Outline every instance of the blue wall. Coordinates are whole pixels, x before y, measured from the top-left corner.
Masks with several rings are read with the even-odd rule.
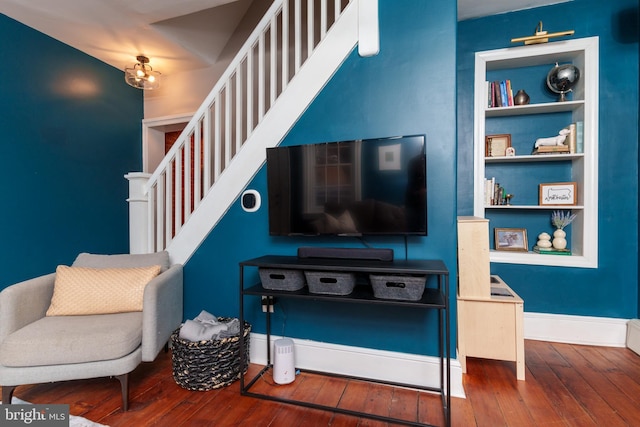
[[[526,311],[629,318],[638,316],[638,65],[637,0],[600,1],[585,0],[462,22],[456,28],[455,1],[380,0],[381,54],[370,59],[351,55],[285,139],[285,145],[409,134],[427,134],[429,237],[408,239],[408,258],[442,258],[451,271],[453,296],[456,273],[455,217],[472,213],[473,52],[509,46],[509,38],[530,33],[540,19],[549,30],[576,29],[576,37],[600,36],[600,267],[596,269],[568,269],[494,264],[493,271],[503,276],[524,298]],[[57,264],[71,262],[79,251],[112,253],[128,251],[127,186],[123,174],[141,169],[140,121],[142,117],[142,93],[123,84],[121,72],[1,15],[0,20],[0,110],[0,144],[5,160],[0,176],[3,199],[0,211],[0,287],[53,270]],[[269,238],[266,207],[251,215],[235,204],[185,267],[185,318],[191,318],[204,308],[218,315],[238,315],[238,261],[268,253],[294,255],[298,246],[362,246],[355,240]],[[373,310],[345,305],[295,304],[283,300],[277,309],[274,331],[301,338],[401,351],[434,354],[433,345],[425,348],[415,338],[417,332],[431,333],[434,319],[421,313]],[[404,241],[396,238],[367,239],[373,247],[393,247],[398,258],[405,257]],[[255,300],[249,318],[257,332],[264,332],[264,323]],[[266,197],[266,175],[263,167],[250,185]]]
[[[455,53],[456,5],[453,1],[380,0],[381,47],[379,56],[361,59],[355,52],[349,57],[283,141],[286,145],[402,135],[427,134],[428,214],[429,237],[409,237],[407,252],[410,259],[438,258],[444,260],[454,279],[456,274],[455,219],[456,215],[455,80]],[[354,239],[298,239],[269,236],[266,202],[257,213],[245,213],[236,202],[185,267],[185,318],[193,318],[203,308],[217,315],[237,316],[239,306],[238,261],[268,254],[295,255],[299,245],[362,247],[362,243]],[[359,346],[435,355],[435,345],[415,339],[419,333],[434,334],[434,313],[373,309],[359,306],[305,302],[281,301],[277,306],[273,331],[295,337]],[[246,316],[258,332],[265,332],[263,317],[256,298],[247,298]],[[397,258],[405,258],[404,239],[395,238],[366,239],[374,247],[392,247]],[[249,186],[259,191],[266,201],[266,175],[264,166]],[[452,297],[456,291],[452,284]]]
[[[130,171],[141,170],[141,139],[140,122],[143,116],[142,93],[126,85],[120,71],[0,14],[0,148],[3,160],[0,177],[2,199],[0,213],[0,289],[21,280],[54,271],[57,264],[71,263],[79,251],[110,253],[128,252],[128,183],[122,176]]]
[[[460,215],[471,215],[473,211],[473,83],[474,51],[511,47],[510,38],[532,34],[538,22],[543,20],[544,28],[550,32],[575,29],[575,37],[600,36],[599,168],[599,269],[560,268],[503,264],[492,264],[492,273],[501,275],[525,301],[525,311],[578,315],[629,318],[638,317],[638,13],[638,0],[619,0],[612,2],[593,0],[575,0],[568,3],[460,22],[458,28],[458,210]]]

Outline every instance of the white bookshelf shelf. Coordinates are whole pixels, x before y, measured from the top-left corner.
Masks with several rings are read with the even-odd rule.
[[[584,106],[584,100],[578,100],[576,101],[572,101],[534,104],[515,106],[486,108],[485,113],[485,117],[499,117],[523,115],[553,113],[574,111]]]
[[[585,158],[583,153],[574,153],[572,154],[553,154],[531,155],[504,156],[494,157],[485,157],[485,163],[514,163],[537,162],[562,161],[567,161]]]

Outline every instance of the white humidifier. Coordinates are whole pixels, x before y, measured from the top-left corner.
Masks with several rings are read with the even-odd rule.
[[[289,384],[295,380],[294,346],[294,341],[288,338],[274,340],[274,350],[273,379],[276,384]]]

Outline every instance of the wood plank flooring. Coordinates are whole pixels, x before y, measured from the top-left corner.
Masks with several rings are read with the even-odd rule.
[[[515,363],[477,359],[468,359],[468,371],[463,380],[467,399],[452,398],[452,425],[492,427],[563,426],[640,426],[640,356],[625,348],[604,348],[534,341],[526,341],[526,381],[515,380]],[[119,383],[114,379],[98,379],[18,387],[15,396],[33,403],[58,403],[70,405],[70,412],[113,427],[128,426],[214,426],[218,427],[235,426],[384,426],[389,424],[376,421],[240,396],[238,381],[226,388],[204,392],[192,392],[181,388],[173,381],[170,354],[161,353],[156,362],[143,364],[131,375],[129,412],[122,413]],[[268,373],[255,385],[256,389],[324,404],[337,406],[437,425],[444,424],[439,397],[424,392],[307,374],[300,375],[293,384],[282,386],[274,385]],[[249,373],[251,377],[262,368],[252,364]]]

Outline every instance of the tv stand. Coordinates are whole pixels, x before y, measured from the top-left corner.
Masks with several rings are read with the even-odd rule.
[[[240,289],[240,323],[244,323],[244,297],[272,296],[277,298],[306,299],[329,302],[366,304],[379,306],[383,310],[385,306],[412,307],[418,309],[438,311],[437,329],[432,336],[438,340],[440,367],[439,387],[418,386],[318,371],[303,370],[307,372],[348,379],[354,379],[439,393],[442,401],[445,425],[451,426],[450,365],[449,273],[444,263],[440,260],[401,260],[386,262],[367,260],[302,258],[293,256],[275,256],[268,255],[239,263],[240,269],[239,285]],[[313,294],[305,287],[297,291],[268,290],[260,284],[245,287],[245,268],[265,268],[362,273],[420,275],[437,276],[437,287],[426,287],[422,297],[419,301],[392,300],[375,298],[370,285],[358,284],[352,293],[344,296],[340,295]],[[240,391],[243,395],[306,407],[399,424],[417,426],[430,426],[418,420],[400,419],[333,406],[329,406],[267,394],[258,393],[250,390],[266,371],[272,368],[271,351],[271,313],[265,312],[267,332],[267,364],[257,375],[245,382],[244,372],[240,377]],[[246,362],[244,338],[241,334],[239,345],[240,362],[242,367]],[[429,337],[418,337],[423,340]]]

